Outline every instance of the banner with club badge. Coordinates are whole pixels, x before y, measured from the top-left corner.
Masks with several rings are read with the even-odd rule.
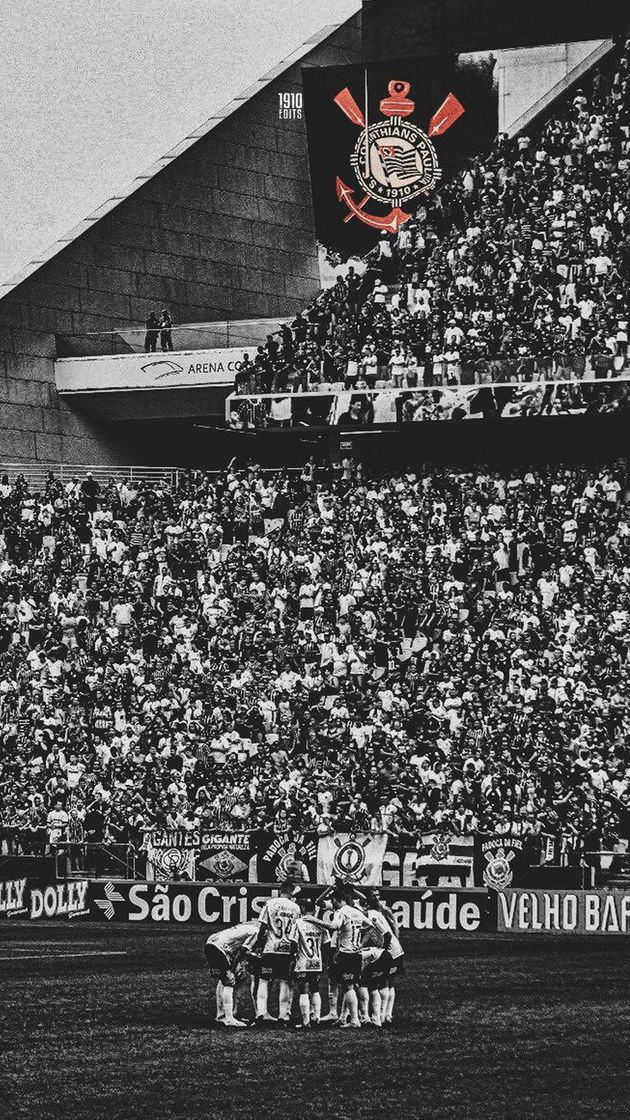
[[[383,233],[395,234],[419,206],[425,206],[433,193],[470,159],[490,148],[498,131],[498,87],[495,81],[495,58],[489,54],[416,57],[330,67],[308,67],[302,71],[316,233],[323,245],[345,257],[367,253]]]
[[[317,881],[322,884],[331,885],[338,879],[367,886],[380,886],[382,882],[383,861],[389,838],[386,833],[338,833],[319,838],[317,853]]]
[[[502,891],[509,887],[517,885],[527,876],[531,868],[539,865],[541,861],[541,837],[522,837],[507,835],[478,834],[476,838],[475,851],[475,882],[479,885]]]
[[[203,837],[204,844],[197,857],[197,879],[216,882],[241,882],[256,881],[256,868],[258,856],[258,833],[252,831],[232,832],[206,832]]]
[[[301,882],[311,882],[320,881],[317,877],[317,846],[315,833],[307,832],[302,834],[286,832],[265,831],[261,830],[256,834],[257,856],[254,869],[255,877],[249,877],[252,882],[283,882],[289,880]]]
[[[461,836],[437,832],[423,834],[419,837],[416,846],[416,866],[412,884],[433,887],[454,885],[462,887],[471,887],[475,884],[474,871],[474,862],[475,840],[474,836]]]
[[[195,848],[178,848],[155,846],[149,843],[146,850],[146,881],[169,882],[184,880],[194,881],[196,876]]]

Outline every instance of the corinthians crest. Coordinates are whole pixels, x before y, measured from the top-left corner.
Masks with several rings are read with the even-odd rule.
[[[410,83],[395,79],[388,84],[389,96],[380,100],[380,110],[385,119],[369,124],[366,73],[365,116],[346,86],[334,99],[335,103],[360,130],[350,161],[359,185],[366,194],[361,202],[354,201],[354,191],[338,175],[336,181],[337,198],[350,210],[343,221],[348,222],[355,217],[371,227],[393,233],[410,217],[410,213],[402,209],[400,204],[429,193],[441,179],[441,172],[432,138],[442,135],[464,113],[464,108],[451,92],[429,122],[427,134],[407,118],[414,112],[415,104],[409,97]],[[380,215],[364,210],[369,198],[392,207],[386,215]]]

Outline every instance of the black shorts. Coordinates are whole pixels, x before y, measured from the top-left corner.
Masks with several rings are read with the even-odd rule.
[[[351,952],[339,950],[332,957],[329,970],[329,977],[332,983],[346,983],[357,984],[360,979],[362,968],[362,957],[361,952]]]
[[[209,942],[204,947],[204,955],[212,976],[216,976],[227,986],[234,986],[236,978],[232,965],[225,953],[213,943]]]
[[[388,982],[391,964],[391,957],[387,950],[383,950],[378,958],[368,963],[363,967],[360,982],[361,986],[374,990],[381,987],[385,987]]]
[[[291,972],[291,957],[290,953],[275,953],[271,952],[262,954],[259,976],[262,979],[269,981],[277,979],[282,980],[289,980]]]
[[[404,953],[393,960],[390,956],[391,963],[389,971],[389,978],[393,979],[397,976],[402,976],[404,973],[405,956]]]
[[[322,971],[307,971],[303,972],[297,972],[295,975],[299,994],[315,993],[319,992],[322,975]]]
[[[246,958],[246,966],[251,976],[257,979],[261,976],[262,958],[260,954],[250,953]]]

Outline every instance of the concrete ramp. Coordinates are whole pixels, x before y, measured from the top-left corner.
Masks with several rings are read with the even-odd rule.
[[[533,120],[546,109],[603,58],[613,47],[612,39],[571,42],[536,47],[502,50],[497,53],[497,72],[499,88],[499,130],[513,137],[526,129]]]

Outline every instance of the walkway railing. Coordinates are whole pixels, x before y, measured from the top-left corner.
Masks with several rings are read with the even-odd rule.
[[[22,475],[32,489],[40,490],[44,487],[49,476],[65,485],[75,479],[82,481],[90,471],[99,483],[106,484],[112,480],[117,483],[124,482],[145,482],[154,483],[163,482],[171,486],[176,485],[183,468],[164,466],[81,464],[0,462],[0,478],[7,474],[12,484],[18,476]]]

